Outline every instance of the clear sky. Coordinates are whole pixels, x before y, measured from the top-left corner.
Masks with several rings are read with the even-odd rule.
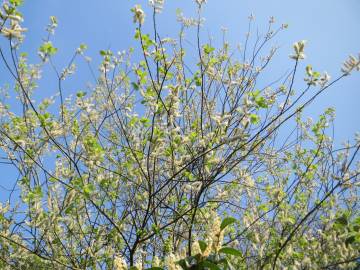
[[[333,78],[340,74],[340,68],[343,61],[351,54],[356,54],[360,52],[360,0],[304,0],[300,1],[278,0],[209,0],[204,10],[204,16],[206,20],[203,31],[203,38],[205,42],[210,35],[216,40],[221,38],[221,27],[225,27],[229,30],[227,35],[231,44],[243,43],[247,27],[247,18],[252,12],[256,18],[254,31],[258,28],[260,32],[265,32],[270,15],[274,16],[278,24],[289,23],[289,28],[275,39],[275,44],[280,46],[279,54],[267,75],[269,79],[277,77],[285,71],[291,68],[293,63],[288,57],[292,50],[292,43],[304,39],[308,41],[306,51],[307,58],[300,66],[302,75],[306,65],[311,64],[317,72],[328,71]],[[24,26],[30,29],[22,50],[28,52],[31,60],[38,61],[37,50],[46,34],[44,30],[49,21],[49,16],[53,15],[58,18],[59,26],[53,39],[54,45],[59,48],[58,54],[54,59],[56,65],[62,69],[80,43],[86,43],[89,48],[87,54],[94,58],[94,69],[99,62],[99,49],[109,49],[116,51],[126,49],[133,45],[134,26],[130,9],[136,4],[141,4],[150,15],[150,11],[146,0],[112,0],[26,0],[22,9],[25,19]],[[360,73],[354,73],[321,96],[306,113],[316,118],[326,107],[332,106],[336,108],[337,117],[335,131],[337,143],[353,137],[354,133],[360,130]],[[164,12],[160,14],[158,23],[162,37],[169,35],[175,38],[180,26],[176,21],[176,8],[181,8],[186,16],[191,16],[195,14],[195,3],[191,0],[166,0]],[[86,83],[91,80],[90,74],[80,70],[78,75],[69,81],[65,90],[65,96],[85,87]],[[51,82],[51,77],[45,77],[39,90],[44,92],[44,96],[53,95],[56,88],[56,82]],[[5,83],[8,77],[1,75],[0,84]],[[0,66],[0,71],[5,70]]]

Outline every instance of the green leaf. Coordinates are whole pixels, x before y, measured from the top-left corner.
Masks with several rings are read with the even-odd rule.
[[[100,50],[99,52],[101,56],[111,56],[112,54],[113,53],[109,50],[104,51],[106,50]]]
[[[207,44],[205,45],[204,46],[204,50],[205,54],[209,54],[215,50],[216,49],[212,47],[208,44]]]
[[[54,16],[50,16],[50,21],[53,25],[57,25],[58,21],[57,23],[57,18]]]
[[[136,28],[134,37],[137,41],[140,37],[140,31],[141,30],[137,29]]]
[[[184,174],[185,177],[187,178],[191,181],[192,181],[196,178],[195,177],[190,171],[185,171]]]
[[[349,245],[354,243],[356,239],[356,236],[354,234],[350,234],[350,235],[347,239],[346,237],[345,244]]]
[[[58,49],[54,47],[50,41],[49,41],[47,42],[46,42],[40,46],[39,51],[45,54],[50,55],[54,55],[57,51]]]
[[[242,257],[242,253],[238,250],[230,247],[224,247],[220,249],[219,252],[219,253],[228,254],[226,255],[231,255],[239,257]]]
[[[202,78],[200,77],[200,73],[198,72],[197,71],[194,75],[194,79],[196,87],[197,86],[201,86],[202,84]]]
[[[201,266],[209,268],[211,270],[221,270],[221,268],[215,264],[207,260],[204,261],[200,264]],[[204,268],[199,268],[202,269]]]
[[[37,196],[42,197],[42,194],[43,196],[42,190],[40,186],[36,186],[36,189],[35,187],[34,192]]]
[[[321,74],[321,73],[316,71],[314,72],[313,73],[313,77],[315,78],[319,78]]]
[[[152,226],[151,226],[154,233],[158,235],[160,233],[160,229],[156,224],[152,224]]]
[[[236,219],[232,217],[228,217],[224,219],[221,224],[220,227],[221,230],[225,229],[226,227],[236,222]]]
[[[207,243],[204,241],[200,240],[198,241],[200,248],[200,249],[203,253],[205,251],[207,247]]]
[[[187,259],[191,259],[193,257],[187,257],[189,258],[182,259],[176,262],[177,264],[181,266],[184,270],[188,269],[190,266],[190,265],[187,260]]]
[[[139,90],[139,85],[137,83],[133,82],[131,84],[134,89],[135,90]]]
[[[82,43],[82,45],[81,43],[79,48],[84,51],[85,50],[87,49],[87,45]]]
[[[11,4],[15,6],[20,6],[23,2],[23,0],[11,0],[9,1],[10,3]]]
[[[142,34],[142,39],[143,45],[145,50],[149,49],[147,48],[149,47],[155,43],[153,40],[151,40],[149,35],[148,34],[144,34],[143,36]]]
[[[264,97],[260,96],[256,98],[255,101],[256,105],[261,108],[268,108],[268,106]]]
[[[140,117],[140,122],[144,124],[150,122],[150,119],[146,118],[147,117],[142,117],[141,119]]]
[[[83,91],[80,91],[76,93],[76,96],[79,98],[84,97],[87,93]]]
[[[344,214],[342,215],[336,219],[335,223],[343,226],[347,226],[348,224],[348,218],[346,214]]]
[[[165,270],[163,268],[159,267],[153,267],[145,269],[146,270]]]
[[[218,264],[220,264],[224,265],[224,269],[223,267],[224,270],[227,269],[231,270],[235,269],[232,264],[231,264],[227,258],[224,258],[220,260],[219,259]]]
[[[85,186],[84,184],[83,191],[86,196],[92,195],[91,194],[94,192],[95,188],[93,184],[92,184],[86,184]]]
[[[260,121],[260,117],[259,116],[255,114],[251,114],[250,117],[250,121],[252,124],[256,124]]]

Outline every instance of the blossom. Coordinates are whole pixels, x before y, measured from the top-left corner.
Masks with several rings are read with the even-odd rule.
[[[159,267],[161,263],[160,259],[156,256],[153,258],[152,265],[152,267]]]
[[[206,232],[207,238],[206,240],[207,244],[207,248],[202,253],[203,256],[206,257],[210,255],[212,251],[217,252],[219,251],[222,246],[222,244],[224,237],[224,230],[221,229],[221,220],[219,216],[214,212],[211,215],[210,219],[210,223],[207,228]]]
[[[224,232],[225,231],[221,230],[221,221],[219,217],[216,217],[212,225],[212,227],[211,229],[213,234],[212,235],[212,247],[215,252],[218,252],[222,246],[222,244],[224,236]]]
[[[19,39],[23,38],[22,33],[27,31],[27,29],[21,27],[18,20],[11,20],[10,24],[10,28],[4,27],[1,28],[1,34],[7,38],[15,38]]]
[[[304,40],[294,43],[293,47],[295,52],[295,54],[291,55],[290,54],[290,58],[297,60],[303,59],[305,58],[304,49],[306,42],[307,41]]]
[[[348,60],[345,61],[341,70],[344,74],[345,75],[349,75],[355,68],[358,71],[360,71],[360,55],[359,53],[358,59],[351,55],[350,55]]]
[[[200,19],[200,21],[194,18],[188,18],[184,16],[183,12],[180,12],[182,11],[178,9],[177,12],[177,21],[181,23],[186,27],[196,26],[197,25],[202,23],[203,21],[203,19]]]
[[[139,24],[143,24],[145,19],[145,14],[141,7],[141,5],[135,5],[131,10],[134,14],[133,19],[134,23],[138,22]]]
[[[330,81],[331,77],[327,72],[323,72],[325,73],[320,77],[319,81],[320,79],[320,85],[323,87]]]
[[[126,262],[123,257],[119,256],[115,256],[114,261],[114,266],[115,270],[127,270],[127,266]]]
[[[178,265],[175,263],[178,261],[179,257],[173,254],[170,254],[165,257],[165,264],[168,268],[170,270],[181,270],[182,268]]]
[[[153,7],[155,12],[158,13],[160,13],[162,11],[164,4],[164,0],[149,0],[150,7],[151,6]]]
[[[191,248],[193,254],[198,255],[196,254],[201,254],[202,252],[198,241],[196,241],[192,243],[192,247]]]
[[[201,189],[202,183],[200,182],[195,182],[187,184],[184,187],[184,192],[189,193],[193,192],[197,192]]]

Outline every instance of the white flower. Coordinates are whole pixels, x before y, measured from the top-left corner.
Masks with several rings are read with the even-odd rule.
[[[8,18],[15,21],[19,22],[23,22],[23,18],[21,16],[17,15],[13,15],[9,14],[11,15],[7,15]]]
[[[1,28],[1,34],[7,38],[15,38],[19,39],[23,38],[22,33],[27,31],[27,29],[21,27],[18,20],[11,20],[10,23],[10,28],[4,27]]]
[[[127,270],[127,266],[126,262],[123,257],[119,256],[115,256],[114,261],[114,266],[115,270]]]
[[[293,47],[295,52],[295,54],[291,55],[290,54],[290,58],[297,60],[300,60],[305,58],[304,49],[306,42],[307,41],[304,40],[294,43]]]
[[[320,85],[323,87],[330,81],[331,77],[327,72],[323,72],[325,73],[320,77]]]
[[[199,22],[197,19],[193,18],[189,18],[185,17],[183,13],[178,8],[177,13],[177,21],[181,23],[186,27],[196,26],[197,25],[200,23],[200,24],[202,23],[201,19]]]
[[[197,181],[197,182],[190,183],[185,185],[184,187],[184,191],[185,193],[198,192],[201,188],[202,185],[201,182]]]
[[[163,9],[164,4],[164,0],[149,0],[149,4],[153,7],[156,13],[160,13]]]
[[[349,75],[355,68],[358,71],[360,71],[360,53],[357,60],[354,56],[350,55],[348,60],[345,61],[341,70],[344,74],[345,75]]]
[[[194,241],[192,244],[192,245],[191,249],[193,254],[198,255],[196,254],[200,254],[202,253],[201,250],[200,246],[198,241]]]
[[[166,266],[167,266],[169,270],[180,270],[182,269],[178,264],[177,266],[176,261],[178,261],[179,257],[173,254],[170,254],[165,257],[165,262],[164,262]]]
[[[156,256],[153,258],[152,265],[152,267],[159,267],[161,263],[160,259]]]
[[[145,14],[141,7],[141,5],[135,5],[131,10],[134,14],[133,19],[134,23],[138,22],[139,24],[143,24],[145,19]]]

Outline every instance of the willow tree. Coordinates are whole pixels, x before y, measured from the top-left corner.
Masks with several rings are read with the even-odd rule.
[[[198,18],[187,18],[179,11],[177,15],[181,31],[173,37],[162,37],[155,23],[163,6],[163,0],[150,1],[152,11],[147,16],[139,4],[133,8],[135,37],[139,48],[117,53],[107,50],[100,50],[102,58],[98,72],[94,72],[96,83],[70,97],[63,96],[63,81],[76,74],[75,64],[84,60],[91,64],[84,44],[75,50],[68,65],[59,69],[51,61],[57,50],[51,41],[58,20],[51,16],[47,38],[39,47],[39,62],[31,64],[21,50],[24,37],[23,19],[19,10],[20,0],[3,1],[0,13],[1,49],[1,63],[8,72],[8,87],[2,87],[0,109],[0,130],[1,164],[6,169],[1,181],[15,176],[14,187],[0,208],[0,269],[251,269],[355,269],[360,255],[359,178],[358,152],[360,147],[360,137],[340,148],[335,148],[331,137],[334,109],[329,108],[315,121],[303,117],[304,109],[330,87],[360,68],[360,59],[350,56],[335,79],[305,64],[305,41],[294,43],[294,51],[289,60],[291,71],[273,82],[265,82],[258,77],[268,71],[268,65],[279,48],[268,48],[275,36],[288,26],[277,26],[272,17],[265,35],[254,37],[247,35],[242,48],[232,48],[225,40],[217,49],[210,43],[201,43],[201,13],[206,1],[197,0],[194,5],[198,13]],[[48,65],[55,72],[58,89],[51,97],[40,99],[35,98],[42,71]],[[186,35],[195,32],[193,46],[186,46]],[[304,77],[304,83],[293,89],[296,76]],[[147,34],[142,28],[147,22],[155,28]],[[138,62],[130,59],[135,53],[143,58]],[[254,24],[250,16],[249,29]]]

